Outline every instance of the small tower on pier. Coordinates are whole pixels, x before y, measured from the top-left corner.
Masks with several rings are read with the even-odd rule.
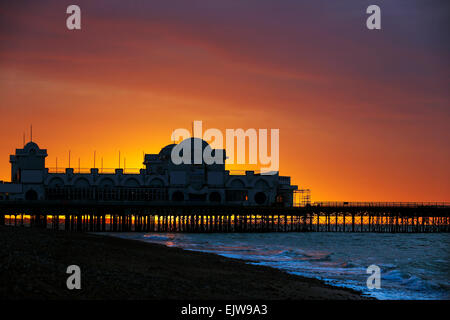
[[[39,199],[38,195],[42,186],[45,169],[45,159],[47,156],[47,149],[40,149],[38,145],[34,142],[30,141],[25,145],[23,149],[16,149],[15,155],[10,155],[11,171],[11,183],[22,184],[28,189],[24,196],[30,200]]]

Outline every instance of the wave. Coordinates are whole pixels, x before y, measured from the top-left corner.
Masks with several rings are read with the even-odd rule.
[[[366,234],[362,237],[354,238],[345,234],[327,234],[323,233],[309,234],[266,234],[262,235],[242,234],[146,234],[140,238],[145,241],[158,243],[190,250],[214,253],[231,258],[244,260],[249,263],[277,268],[293,274],[320,279],[334,286],[347,287],[363,292],[363,294],[381,299],[448,299],[450,290],[448,275],[448,248],[450,243],[448,235],[420,235],[416,241],[413,235],[400,234],[388,237],[382,234]],[[367,275],[366,268],[373,263],[381,268],[381,290],[369,290],[366,285]],[[424,243],[428,245],[425,256],[423,249]]]

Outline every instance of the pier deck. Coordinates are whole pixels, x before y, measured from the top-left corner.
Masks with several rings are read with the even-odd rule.
[[[283,207],[264,207],[221,205],[210,206],[201,204],[163,203],[140,201],[59,201],[55,200],[33,201],[0,201],[0,224],[37,226],[72,231],[115,231],[172,232],[337,232],[450,232],[450,203],[360,202],[318,202],[305,206]]]

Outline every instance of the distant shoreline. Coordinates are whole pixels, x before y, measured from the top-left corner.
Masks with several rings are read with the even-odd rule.
[[[305,300],[319,299],[342,300],[361,300],[370,299],[351,289],[333,287],[320,280],[293,275],[270,267],[250,265],[241,260],[226,258],[215,254],[183,250],[145,242],[95,234],[77,233],[32,228],[0,226],[0,257],[3,262],[0,266],[0,299],[89,299],[148,299],[157,300],[170,299],[183,300],[192,299],[207,300],[254,299],[277,300]],[[73,264],[78,265],[81,269],[81,290],[67,290],[66,285],[66,267]]]

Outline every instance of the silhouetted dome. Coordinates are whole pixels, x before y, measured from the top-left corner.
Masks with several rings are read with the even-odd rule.
[[[159,153],[160,156],[165,155],[171,156],[170,155],[172,150],[175,146],[177,144],[172,144],[168,145],[162,148],[160,152]]]
[[[178,146],[182,148],[182,149],[191,147],[190,148],[191,152],[191,164],[195,163],[194,162],[195,149],[199,148],[201,152],[201,160],[203,163],[203,153],[206,148],[211,148],[207,142],[202,139],[193,137],[195,138],[189,138],[182,141],[180,143]],[[184,155],[183,154],[183,151],[181,149],[180,156]]]
[[[205,141],[199,138],[189,138],[182,141],[178,144],[172,144],[168,145],[161,149],[159,153],[159,158],[162,160],[167,160],[171,159],[172,151],[176,145],[179,153],[179,156],[183,156],[183,150],[186,148],[190,148],[191,152],[191,164],[194,164],[194,159],[195,151],[198,147],[201,151],[200,158],[203,163],[203,153],[206,148],[211,148],[209,144]],[[215,154],[215,152],[213,149],[212,153]]]
[[[191,153],[193,153],[196,148],[200,146],[201,146],[202,153],[206,147],[207,148],[209,145],[207,142],[202,139],[193,137],[195,138],[189,138],[184,140],[180,142],[180,146],[187,144],[188,145],[190,144],[191,149]]]
[[[33,151],[33,149],[35,153],[38,149],[39,151],[39,146],[35,143],[31,141],[29,142],[24,146],[24,150],[27,152]]]
[[[170,159],[171,155],[171,152],[173,148],[174,148],[176,144],[170,144],[161,149],[161,151],[159,153],[159,158],[162,160],[166,160]]]

